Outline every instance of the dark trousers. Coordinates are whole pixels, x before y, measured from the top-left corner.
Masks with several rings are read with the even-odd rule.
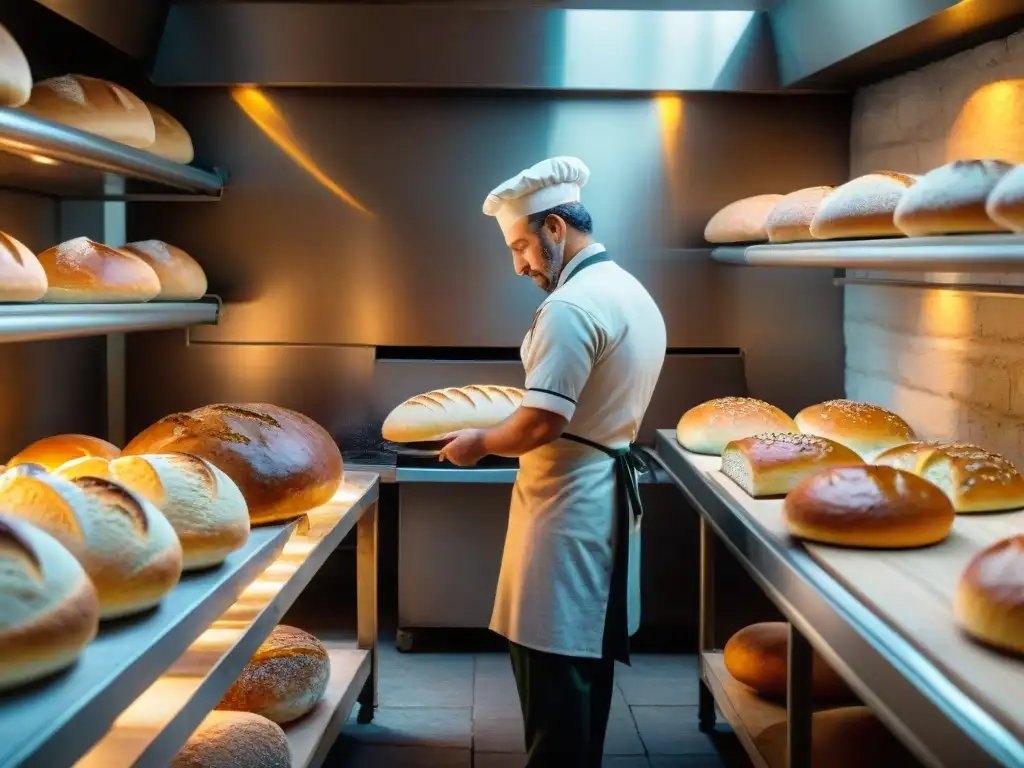
[[[600,659],[570,657],[533,650],[510,642],[510,655],[523,715],[527,754],[527,768],[600,768],[613,691],[614,659],[610,656]]]

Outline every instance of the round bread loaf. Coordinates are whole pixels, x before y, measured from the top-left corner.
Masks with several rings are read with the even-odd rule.
[[[312,710],[324,695],[330,676],[330,660],[326,649],[318,639],[308,633],[294,627],[278,625],[260,647],[218,705],[217,709],[253,712],[280,724],[284,724],[302,717]]]
[[[944,448],[960,446],[973,448],[977,447],[951,441],[933,440],[931,441],[918,441],[906,443],[887,450],[878,455],[872,463],[887,466],[921,475],[925,463],[936,451]]]
[[[859,465],[864,463],[856,453],[844,446],[822,437],[789,433],[767,433],[730,442],[723,451],[721,471],[753,497],[779,496],[787,494],[803,479],[816,472],[829,467]]]
[[[74,556],[47,533],[27,523],[9,516],[0,515],[0,691],[33,681],[71,665],[97,633],[100,613],[100,607],[95,588]]]
[[[962,233],[996,232],[1005,229],[1002,225],[992,220],[986,212],[987,200],[998,183],[1012,168],[1010,164],[996,160],[960,160],[933,170],[921,177],[903,196],[894,214],[894,222],[901,231],[910,236],[944,235]]]
[[[104,80],[80,75],[67,75],[40,81],[33,86],[29,100],[21,109],[36,116],[137,148],[149,147],[155,141],[156,131],[153,119],[144,102],[125,88]]]
[[[970,635],[994,647],[1024,655],[1024,535],[1016,535],[994,543],[973,557],[959,580],[954,603],[954,617],[959,626]]]
[[[692,452],[720,456],[728,443],[762,433],[798,432],[794,421],[778,408],[758,399],[743,397],[723,397],[704,402],[688,410],[677,424],[676,437],[681,446]]]
[[[291,768],[291,758],[287,738],[280,726],[265,718],[251,713],[213,711],[203,721],[171,762],[171,768]]]
[[[187,571],[210,567],[221,563],[232,552],[243,546],[248,539],[250,528],[248,509],[240,490],[231,478],[207,460],[189,454],[177,453],[120,457],[111,461],[96,457],[74,459],[56,470],[57,474],[69,479],[92,476],[114,481],[146,499],[158,508],[168,520],[178,536],[183,552],[183,570]]]
[[[866,466],[826,469],[805,479],[787,495],[783,507],[783,515],[789,533],[795,537],[812,541],[843,546],[883,549],[917,547],[938,543],[948,536],[955,517],[952,504],[939,488],[915,475],[888,466]]]
[[[710,243],[734,243],[765,242],[769,239],[766,227],[766,218],[783,196],[778,194],[763,194],[742,199],[729,204],[717,212],[709,221],[705,229],[705,240]]]
[[[1024,165],[1018,165],[1005,175],[998,183],[992,191],[986,203],[986,215],[1002,228],[1016,232],[1024,232]]]
[[[876,456],[890,448],[913,441],[915,437],[913,430],[897,415],[877,405],[842,399],[837,399],[807,407],[798,413],[794,419],[800,432],[825,437],[846,446],[854,451],[866,461],[873,461]]]
[[[902,236],[902,232],[894,224],[893,217],[895,210],[905,191],[916,182],[916,176],[888,171],[882,171],[861,176],[835,189],[820,205],[810,225],[810,232],[813,237],[821,239],[862,238]]]
[[[14,38],[4,26],[0,25],[0,107],[20,107],[28,101],[32,90],[32,76],[29,64],[24,53]]]
[[[147,263],[135,255],[112,248],[84,237],[79,237],[48,249],[38,256],[46,274],[49,285],[43,301],[58,303],[106,303],[147,302],[159,294],[161,286],[157,274]]]
[[[410,398],[395,408],[386,418],[382,427],[382,436],[387,440],[398,443],[412,443],[438,440],[453,431],[469,428],[486,428],[497,425],[509,417],[520,405],[525,394],[522,389],[497,385],[470,385],[433,391]]]
[[[724,663],[730,675],[762,696],[768,698],[785,698],[787,690],[788,648],[788,624],[784,622],[765,622],[748,626],[733,635],[726,644],[724,651]],[[852,693],[845,683],[815,651],[812,663],[812,690],[815,698],[826,700],[852,698]]]
[[[161,287],[156,299],[164,301],[189,301],[201,298],[207,291],[207,278],[201,266],[187,253],[181,249],[158,240],[147,240],[126,244],[120,249],[145,261],[157,274]]]
[[[923,462],[920,469],[920,475],[937,486],[950,498],[957,513],[997,512],[1024,508],[1024,480],[1012,463],[1000,455],[985,451],[974,446],[951,444],[933,451]]]
[[[135,437],[124,450],[123,455],[177,452],[192,454],[208,460],[228,475],[239,487],[247,504],[251,523],[257,525],[293,519],[330,501],[343,479],[343,465],[340,451],[330,434],[313,420],[294,411],[268,404],[218,404],[164,417]]]
[[[6,233],[0,232],[0,302],[34,302],[43,297],[47,288],[47,279],[45,271],[38,259],[27,247]],[[0,61],[2,61],[2,44],[0,44]]]
[[[43,471],[31,464],[7,470],[0,478],[0,508],[41,528],[61,542],[80,562],[96,588],[101,607],[101,618],[108,619],[138,613],[157,605],[166,593],[175,587],[182,571],[182,549],[168,520],[150,503],[118,484],[101,478],[83,477],[72,481]]]
[[[784,196],[769,213],[765,223],[770,242],[786,242],[807,241],[815,239],[810,230],[810,226],[822,203],[834,189],[830,186],[818,186],[799,190]]]
[[[109,460],[120,456],[120,449],[105,440],[87,435],[75,434],[63,434],[40,439],[25,448],[8,461],[8,466],[12,467],[24,464],[36,464],[49,471],[53,471],[69,460],[84,457],[98,457]]]
[[[155,139],[154,143],[146,147],[147,151],[174,162],[185,164],[191,163],[194,158],[194,150],[190,135],[181,123],[166,111],[158,106],[149,102],[145,102],[155,126]]]

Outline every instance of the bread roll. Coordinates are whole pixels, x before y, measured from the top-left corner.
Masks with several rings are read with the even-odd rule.
[[[146,147],[148,151],[173,162],[185,164],[191,163],[194,158],[193,144],[190,135],[181,123],[167,112],[158,106],[149,102],[145,102],[155,126],[155,139],[154,143]]]
[[[38,256],[48,278],[48,288],[43,301],[57,303],[104,303],[147,302],[159,294],[161,286],[157,274],[146,262],[136,256],[90,240],[84,237],[79,237],[48,249]]]
[[[510,416],[520,405],[525,394],[522,389],[497,385],[471,385],[428,392],[409,399],[398,406],[388,415],[383,424],[382,433],[384,439],[398,443],[407,443],[439,440],[448,433],[465,428],[486,428],[499,424]]]
[[[726,644],[724,651],[724,663],[731,676],[765,698],[785,698],[787,690],[788,648],[788,624],[784,622],[765,622],[748,626],[733,635]],[[845,683],[815,651],[812,663],[812,690],[815,698],[833,700],[853,697],[852,693]]]
[[[721,471],[753,497],[780,496],[786,494],[805,478],[824,468],[864,464],[861,458],[849,448],[822,437],[787,433],[767,433],[730,442],[723,451]]]
[[[251,713],[212,711],[203,721],[171,762],[171,768],[291,768],[291,758],[287,738],[281,727],[267,719]]]
[[[939,488],[913,474],[889,467],[865,465],[824,470],[805,479],[787,495],[784,504],[784,519],[791,536],[813,541],[844,546],[885,549],[926,546],[944,540],[951,529],[955,515],[952,504]]]
[[[986,215],[1002,228],[1016,232],[1024,232],[1024,165],[1019,165],[1012,169],[1000,180],[991,193],[986,203]]]
[[[0,302],[34,302],[43,297],[47,289],[47,276],[37,257],[24,245],[6,233],[0,232]]]
[[[166,593],[175,587],[182,571],[182,549],[170,523],[152,504],[117,484],[100,478],[84,477],[71,481],[27,465],[7,470],[0,478],[0,507],[10,514],[35,524],[63,543],[80,562],[96,588],[101,606],[101,618],[108,619],[138,613],[157,605]]]
[[[100,607],[95,588],[74,556],[46,532],[10,516],[0,516],[0,692],[33,681],[71,665],[97,633]]]
[[[717,212],[709,221],[705,229],[705,240],[710,243],[733,243],[766,242],[769,237],[765,226],[768,215],[783,196],[778,194],[763,194],[742,199],[729,204]]]
[[[313,709],[323,696],[330,677],[330,660],[325,647],[318,639],[308,633],[294,627],[278,625],[260,647],[218,705],[216,709],[253,712],[280,724],[284,724],[302,717]]]
[[[810,226],[821,204],[834,189],[830,186],[819,186],[799,190],[784,196],[771,211],[766,220],[765,227],[771,242],[790,242],[814,240]]]
[[[57,468],[56,473],[68,479],[90,476],[112,480],[148,500],[162,512],[176,532],[183,550],[183,571],[190,571],[219,564],[232,552],[243,546],[248,539],[250,527],[248,510],[241,492],[231,478],[205,459],[188,454],[175,453],[123,457],[110,461],[96,457],[75,459]]]
[[[727,445],[731,442],[762,433],[798,432],[792,419],[778,408],[758,399],[743,397],[723,397],[704,402],[688,410],[678,422],[676,432],[677,442],[691,452],[712,455],[721,455]]]
[[[268,404],[217,404],[165,417],[136,436],[123,451],[124,455],[178,452],[193,454],[209,461],[219,468],[237,484],[248,506],[251,524],[258,525],[293,519],[330,501],[342,481],[343,467],[340,450],[329,433],[311,419],[294,411]]]
[[[807,407],[796,415],[795,422],[800,432],[828,438],[853,450],[866,461],[873,461],[876,456],[890,448],[913,441],[915,437],[913,430],[897,415],[876,405],[842,399],[837,399]]]
[[[181,249],[158,240],[149,240],[125,244],[120,250],[125,251],[145,261],[157,274],[161,287],[156,299],[166,301],[189,301],[201,298],[207,292],[207,278],[201,266],[187,253]]]
[[[14,38],[4,26],[0,25],[0,107],[20,107],[28,101],[32,90],[32,76],[26,56]]]
[[[813,237],[823,239],[862,238],[899,236],[903,233],[895,225],[893,219],[894,212],[905,191],[915,183],[916,177],[906,174],[884,171],[859,177],[835,189],[821,204],[810,226],[810,232]]]
[[[957,624],[970,635],[994,647],[1024,655],[1024,535],[1016,535],[994,543],[974,556],[959,580],[954,602],[954,614]]]
[[[150,147],[156,139],[156,131],[153,119],[144,102],[125,88],[104,80],[80,75],[66,75],[37,82],[32,89],[30,99],[21,109],[33,115],[136,148]]]
[[[963,160],[954,162],[933,170],[923,176],[905,193],[894,214],[894,222],[901,231],[910,236],[944,235],[962,233],[996,232],[1005,229],[1002,225],[992,220],[986,212],[986,203],[996,184],[1013,168],[1010,164],[996,160]]]
[[[911,442],[888,449],[877,456],[872,463],[892,467],[920,475],[926,462],[934,452],[943,448],[964,445],[968,445],[949,441],[933,440],[935,441],[921,441]],[[968,446],[975,449],[975,446]]]
[[[41,439],[29,445],[8,461],[8,466],[13,467],[23,464],[36,464],[49,471],[53,471],[69,460],[84,457],[98,457],[109,460],[116,458],[120,455],[120,450],[114,445],[102,439],[86,435],[76,434],[62,434]]]
[[[997,512],[1024,508],[1024,480],[1012,463],[1001,456],[972,446],[962,445],[949,445],[935,451],[922,463],[920,475],[940,488],[951,499],[956,513]]]

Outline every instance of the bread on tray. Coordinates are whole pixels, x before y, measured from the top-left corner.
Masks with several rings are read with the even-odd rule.
[[[106,246],[80,236],[39,253],[39,259],[46,273],[48,285],[43,301],[57,303],[111,303],[146,302],[157,296],[162,288],[157,274],[147,263],[133,254]]]
[[[120,449],[103,439],[81,434],[62,434],[44,438],[32,443],[9,460],[6,466],[13,467],[23,464],[36,464],[49,471],[53,471],[68,461],[83,457],[98,457],[109,460],[120,456]]]
[[[810,226],[822,203],[834,189],[830,186],[818,186],[799,190],[784,196],[776,205],[768,216],[765,225],[770,241],[774,243],[786,242],[807,241],[815,239],[810,230]]]
[[[986,203],[992,191],[1013,166],[999,160],[960,160],[935,169],[924,175],[905,193],[894,214],[895,225],[908,236],[923,236],[994,232],[1002,231],[1006,228],[989,217],[986,211]]]
[[[810,406],[800,411],[794,418],[800,432],[824,437],[844,445],[854,451],[866,461],[871,461],[879,454],[890,448],[913,441],[915,436],[911,427],[896,414],[877,405],[843,399],[837,399]]]
[[[0,107],[18,107],[24,105],[28,100],[31,94],[33,81],[29,63],[23,51],[15,39],[5,27],[0,24]]]
[[[794,421],[780,409],[761,400],[744,397],[725,397],[707,401],[691,408],[683,415],[677,425],[676,438],[680,445],[691,452],[719,456],[730,442],[763,433],[784,432],[798,432]]]
[[[920,475],[927,460],[937,451],[947,447],[961,446],[975,448],[975,446],[944,440],[931,440],[909,442],[889,449],[877,455],[872,463],[892,467]]]
[[[810,226],[810,232],[815,238],[828,239],[886,237],[900,236],[904,234],[894,225],[893,216],[896,208],[907,189],[915,183],[916,176],[895,172],[883,171],[868,174],[854,179],[838,187],[821,203]]]
[[[1024,535],[1019,534],[998,541],[976,554],[971,560],[959,580],[954,602],[954,614],[957,624],[967,633],[988,645],[1024,656]]]
[[[1019,233],[1024,231],[1024,165],[1018,165],[1006,174],[998,183],[992,191],[986,203],[986,215],[1003,228]]]
[[[788,433],[764,433],[728,443],[722,453],[721,471],[754,498],[785,495],[806,477],[825,468],[863,464],[862,459],[849,448],[820,436]]]
[[[185,164],[191,163],[194,158],[194,151],[191,137],[182,124],[165,110],[158,106],[149,102],[145,102],[147,108],[154,123],[155,131],[155,139],[153,143],[146,147],[147,151],[170,161]]]
[[[210,712],[171,761],[169,768],[292,768],[288,739],[280,726],[265,718],[252,713],[219,711]]]
[[[148,240],[125,244],[119,249],[143,260],[157,275],[161,287],[155,299],[161,301],[190,301],[202,298],[207,290],[207,278],[202,268],[195,259],[182,249],[158,240]]]
[[[763,194],[742,199],[731,203],[720,210],[710,219],[705,228],[704,237],[707,242],[716,244],[737,243],[762,243],[768,240],[766,221],[770,212],[783,197],[779,194]]]
[[[432,391],[410,398],[395,408],[386,418],[382,427],[382,435],[385,440],[397,443],[410,443],[436,441],[451,432],[467,428],[485,428],[497,425],[509,417],[521,404],[525,393],[522,389],[499,385],[470,385]]]
[[[47,276],[37,256],[20,242],[6,233],[0,232],[0,302],[33,302],[42,298],[47,291]]]
[[[957,513],[993,512],[1014,510],[1024,508],[1024,479],[1013,464],[1002,456],[968,445],[952,444],[940,448],[931,453],[920,467],[920,475],[943,490],[951,500]]]

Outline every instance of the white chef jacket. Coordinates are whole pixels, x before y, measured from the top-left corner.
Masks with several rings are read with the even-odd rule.
[[[541,651],[579,657],[601,658],[613,560],[615,507],[614,462],[598,450],[561,439],[521,456],[490,629],[518,644]],[[593,263],[568,282],[568,278],[592,256],[606,249],[595,243],[575,256],[561,273],[556,289],[542,304],[521,348],[527,391],[522,405],[557,413],[569,419],[568,432],[616,450],[633,443],[653,393],[666,353],[666,328],[659,309],[641,283],[613,262]],[[639,539],[630,546],[629,624],[633,632],[639,623]]]

